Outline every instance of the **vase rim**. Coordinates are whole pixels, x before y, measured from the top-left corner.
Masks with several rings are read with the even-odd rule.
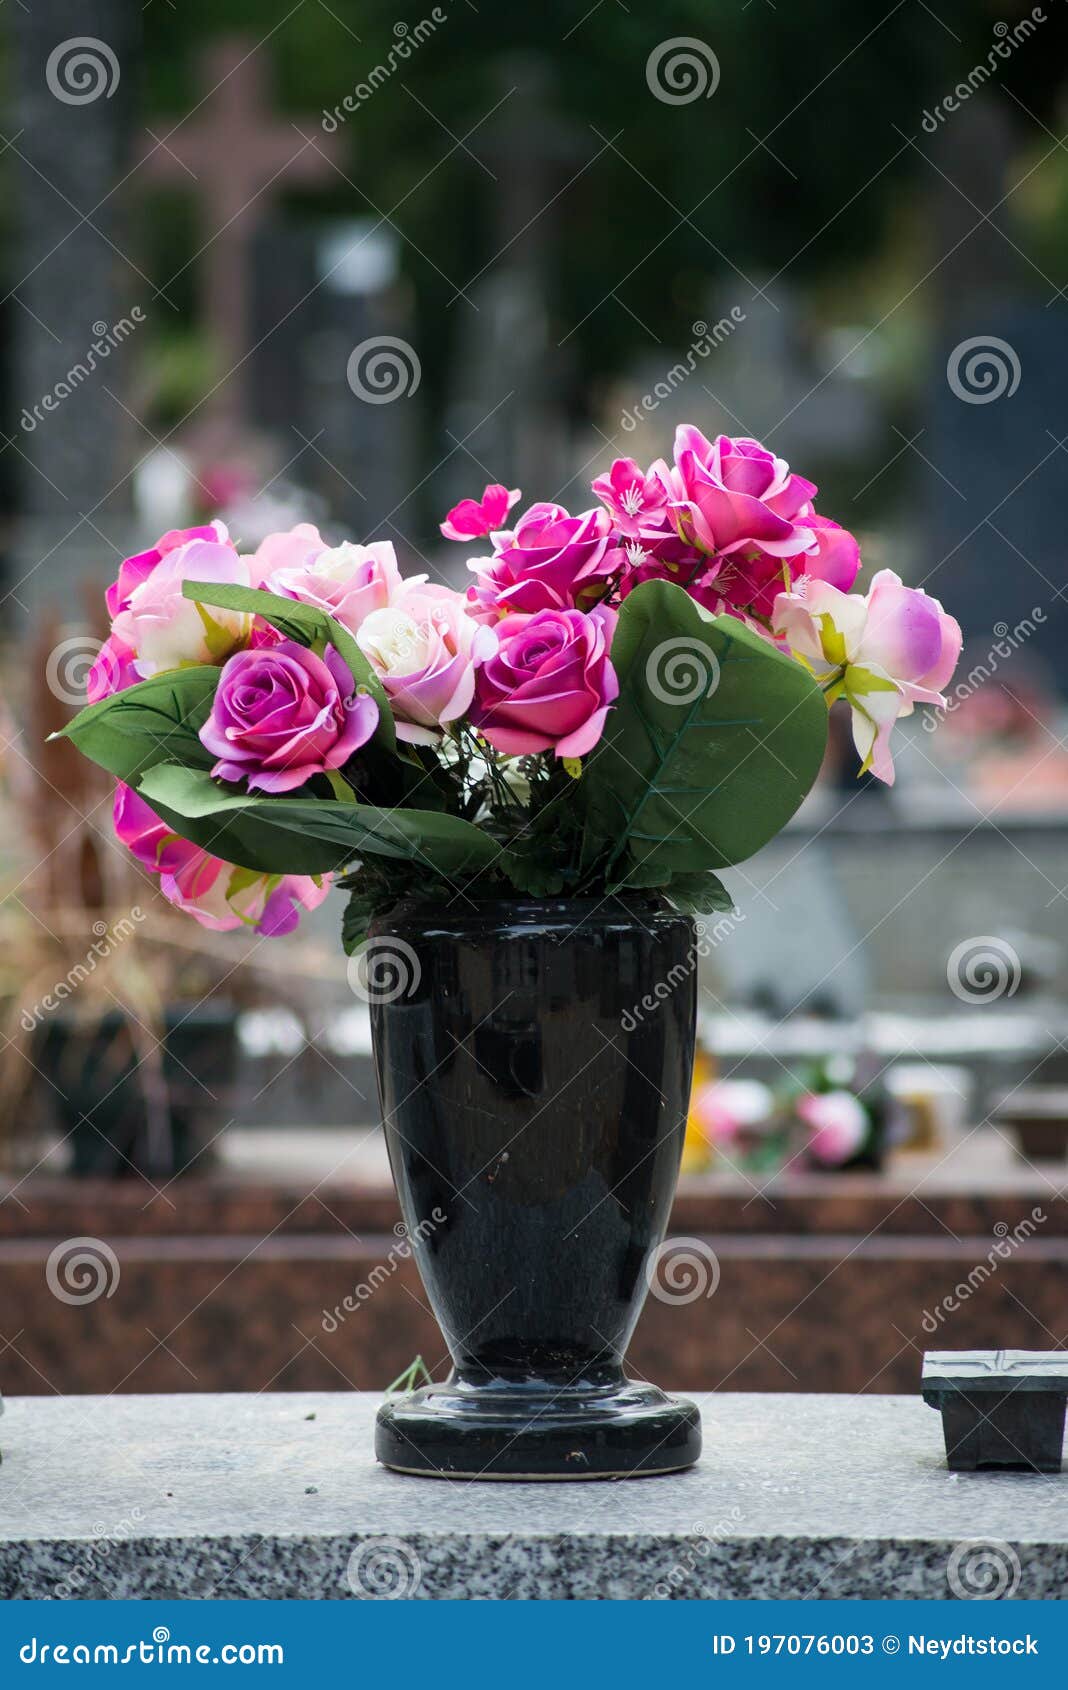
[[[404,898],[374,918],[370,925],[371,934],[390,932],[400,925],[415,926],[431,931],[454,931],[462,929],[563,924],[575,927],[666,918],[685,921],[691,919],[675,910],[659,892],[649,892],[584,898],[515,896],[456,901],[446,909],[417,898]]]

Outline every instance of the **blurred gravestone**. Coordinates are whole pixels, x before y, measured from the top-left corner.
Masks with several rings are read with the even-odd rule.
[[[260,348],[250,370],[249,393],[252,413],[260,424],[286,436],[284,458],[300,453],[291,473],[320,495],[331,516],[357,539],[398,539],[414,530],[408,502],[419,479],[416,463],[419,358],[412,340],[408,297],[400,281],[398,240],[377,218],[349,218],[304,225],[274,220],[258,234],[253,250],[252,333]]]
[[[8,586],[12,601],[28,612],[48,603],[80,611],[82,579],[110,577],[125,547],[129,468],[134,431],[119,402],[144,324],[164,307],[126,253],[130,244],[120,218],[122,180],[127,173],[130,108],[134,88],[140,11],[125,0],[50,0],[50,4],[10,8],[15,54],[12,84],[15,135],[7,161],[16,201],[13,295],[19,309],[15,313],[14,414],[5,420],[5,449],[17,458],[20,513]]]
[[[1068,381],[1068,306],[1023,255],[1021,233],[1012,226],[1012,188],[1023,174],[1012,120],[994,98],[976,98],[951,117],[923,149],[933,166],[930,222],[933,240],[931,285],[939,329],[924,408],[925,431],[912,467],[927,516],[926,542],[918,579],[957,614],[967,637],[993,643],[1004,624],[1011,630],[1040,608],[1045,618],[1027,640],[1029,656],[1046,658],[1063,689],[1067,686],[1068,562],[1063,529],[1063,485],[1068,464],[1058,443],[1065,438],[1064,395]]]
[[[492,471],[491,479],[542,491],[538,497],[551,498],[561,492],[568,473],[567,394],[568,357],[550,318],[551,268],[563,190],[580,167],[588,144],[552,111],[547,66],[532,54],[504,62],[499,107],[468,148],[490,181],[492,257],[453,305],[462,317],[457,329],[454,385],[448,410],[449,445],[465,442],[454,457],[446,480],[457,498],[485,479],[480,465]]]

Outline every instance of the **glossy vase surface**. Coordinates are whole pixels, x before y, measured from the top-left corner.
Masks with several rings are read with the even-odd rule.
[[[666,1473],[693,1464],[701,1447],[698,1409],[623,1375],[623,1356],[656,1269],[678,1174],[692,1070],[696,997],[696,950],[693,924],[654,897],[633,900],[454,902],[445,911],[404,903],[373,923],[366,957],[375,1056],[388,1152],[413,1253],[454,1364],[449,1382],[387,1399],[377,1419],[376,1454],[390,1468],[432,1476],[498,1479],[581,1479]]]

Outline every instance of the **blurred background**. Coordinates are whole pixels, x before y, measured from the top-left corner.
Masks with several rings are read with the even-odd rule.
[[[1066,1326],[1068,1090],[1068,556],[1063,508],[1068,477],[1068,24],[1060,2],[664,0],[654,12],[615,0],[520,7],[456,0],[400,11],[397,0],[147,0],[12,0],[3,14],[0,239],[0,597],[2,1123],[0,1270],[6,1290],[0,1381],[6,1391],[382,1388],[419,1354],[439,1376],[447,1360],[398,1225],[379,1131],[365,1005],[345,970],[333,897],[285,944],[206,933],[176,914],[111,838],[109,785],[45,735],[79,707],[119,561],[169,528],[220,514],[243,549],[301,519],[337,539],[392,539],[403,566],[461,585],[465,556],[437,534],[448,506],[495,480],[580,511],[612,458],[668,456],[677,423],[759,438],[820,486],[820,508],[859,536],[867,580],[884,566],[943,599],[967,637],[948,712],[900,728],[893,790],[860,779],[842,720],[817,789],[782,839],[728,876],[738,912],[706,921],[699,945],[702,1047],[674,1230],[716,1273],[655,1287],[632,1355],[637,1370],[688,1388],[912,1390],[923,1347],[1060,1347]]]

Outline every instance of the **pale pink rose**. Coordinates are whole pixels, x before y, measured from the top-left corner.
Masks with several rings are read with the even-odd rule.
[[[116,580],[106,590],[105,599],[109,616],[113,621],[113,630],[104,642],[87,678],[87,700],[94,703],[134,684],[142,678],[135,665],[137,653],[132,646],[114,633],[114,619],[127,612],[133,592],[148,580],[164,556],[193,540],[201,540],[218,544],[233,550],[225,525],[219,520],[206,525],[168,531],[152,547],[123,560]]]
[[[356,635],[358,644],[377,674],[390,701],[398,738],[413,743],[434,744],[441,738],[441,729],[466,714],[474,696],[476,668],[497,650],[497,634],[468,615],[461,594],[419,578],[401,584],[388,608],[376,609],[363,619]]]
[[[893,571],[878,572],[866,596],[844,593],[825,581],[801,578],[792,592],[777,595],[773,613],[773,629],[828,687],[829,701],[843,695],[851,705],[854,741],[867,769],[890,785],[895,775],[889,742],[893,724],[921,702],[947,708],[941,690],[949,683],[961,651],[961,629],[938,602],[920,589],[907,588]]]
[[[264,936],[282,936],[297,927],[301,909],[312,910],[322,903],[330,888],[331,876],[277,875],[250,875],[174,834],[138,794],[121,782],[116,789],[113,812],[115,833],[147,870],[160,876],[160,889],[167,900],[208,928],[223,931],[248,926]]]
[[[251,584],[256,587],[269,586],[270,578],[282,570],[301,570],[328,547],[314,524],[301,523],[288,530],[274,532],[264,537],[254,553],[246,559],[249,568]]]
[[[166,552],[142,581],[130,591],[127,603],[113,619],[112,636],[121,648],[133,653],[132,665],[138,677],[145,680],[161,672],[189,665],[219,662],[247,641],[250,618],[240,613],[201,606],[183,596],[182,585],[187,580],[250,586],[249,564],[225,541],[193,539]]]
[[[297,564],[279,568],[264,583],[271,591],[321,609],[355,634],[371,612],[385,609],[403,585],[392,542],[378,542],[365,546],[346,542],[336,547],[322,549]]]

